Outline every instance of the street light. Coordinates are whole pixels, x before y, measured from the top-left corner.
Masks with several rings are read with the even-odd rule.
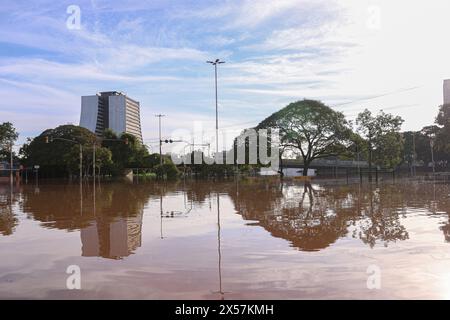
[[[159,147],[160,161],[160,165],[162,165],[162,149],[161,126],[161,118],[165,116],[166,115],[160,114],[158,114],[154,116],[159,118]]]
[[[55,140],[59,140],[69,142],[76,144],[78,144],[80,148],[80,180],[82,177],[82,166],[83,162],[82,160],[83,156],[83,152],[82,145],[80,142],[73,140],[62,138],[45,136],[45,143],[48,144],[54,141]],[[96,139],[93,144],[93,176],[95,182],[96,170],[96,156],[97,136]],[[98,138],[98,139],[100,143],[100,146],[103,141],[121,141],[126,145],[130,144],[128,138],[122,139],[114,139],[102,138]]]
[[[432,164],[433,174],[435,174],[435,169],[434,152],[434,141],[432,137],[430,137],[430,146],[431,150]]]
[[[10,180],[11,188],[14,184],[14,181],[13,183],[14,177],[14,173],[13,175],[14,169],[14,161],[13,156],[14,158],[14,152],[13,150],[14,146],[22,146],[24,146],[20,144],[18,145],[16,143],[15,145],[13,140],[11,140],[9,144],[10,150]],[[20,170],[21,170],[21,168],[17,169]],[[26,173],[27,175],[27,172]]]
[[[10,182],[12,188],[14,183],[13,180],[13,142],[11,139],[10,146]]]
[[[215,91],[216,111],[216,154],[218,154],[218,98],[217,79],[217,65],[225,63],[225,61],[221,61],[220,59],[217,59],[213,61],[207,61],[207,63],[214,65],[215,71]]]
[[[438,130],[436,126],[429,126],[431,127],[426,127],[422,129],[423,134],[424,134],[429,138],[430,142],[431,155],[432,165],[433,174],[435,174],[435,170],[434,151],[434,146],[436,135],[437,130]]]

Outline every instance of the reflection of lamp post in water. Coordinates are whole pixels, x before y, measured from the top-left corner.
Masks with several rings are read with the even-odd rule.
[[[439,130],[439,128],[435,126],[430,126],[422,129],[422,133],[428,137],[430,141],[431,157],[432,165],[433,175],[435,174],[435,170],[434,151],[434,147],[435,139],[437,134],[437,130]]]
[[[163,209],[162,205],[163,197],[161,192],[160,197],[160,237],[161,239],[165,238],[163,236]]]
[[[228,292],[223,292],[222,289],[222,273],[221,264],[222,260],[221,251],[221,236],[220,215],[220,198],[218,192],[217,194],[217,221],[218,231],[217,235],[218,253],[218,265],[219,285],[219,291],[213,292],[215,293],[219,293],[221,296],[221,300],[224,300],[224,295]]]
[[[11,139],[10,146],[10,180],[11,190],[13,187],[13,183],[14,185],[13,178],[13,142]]]
[[[222,290],[222,284],[221,265],[221,239],[220,216],[220,198],[218,193],[217,196],[217,211],[218,235],[218,260],[219,280],[219,291],[223,298],[224,293]]]
[[[430,142],[431,154],[432,164],[433,174],[435,174],[435,169],[434,152],[434,141],[433,137],[430,137]]]

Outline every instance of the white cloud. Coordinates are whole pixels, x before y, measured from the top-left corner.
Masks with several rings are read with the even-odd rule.
[[[25,77],[29,79],[50,81],[51,82],[63,79],[66,80],[82,80],[86,81],[91,80],[134,82],[169,81],[172,80],[178,80],[179,78],[167,76],[136,76],[118,73],[114,68],[107,68],[93,64],[74,64],[60,63],[39,59],[8,59],[0,62],[0,75],[3,76]]]
[[[201,114],[213,116],[213,85],[211,69],[203,62],[216,56],[226,59],[227,63],[220,68],[219,77],[222,118],[239,119],[258,108],[258,116],[273,112],[295,99],[318,98],[331,105],[354,101],[344,106],[335,106],[351,116],[366,107],[375,110],[383,108],[406,118],[405,128],[419,128],[432,122],[442,98],[442,79],[450,77],[447,69],[450,45],[445,39],[445,31],[450,29],[450,22],[447,18],[450,7],[448,0],[436,0],[431,3],[406,1],[368,0],[322,1],[304,0],[226,1],[214,6],[195,5],[195,9],[189,9],[182,3],[176,3],[125,1],[116,7],[105,1],[98,1],[93,9],[89,1],[82,3],[91,19],[84,22],[82,31],[70,31],[65,28],[65,11],[34,8],[21,11],[0,23],[0,41],[30,49],[39,49],[32,55],[0,57],[0,92],[15,105],[21,103],[34,112],[45,112],[45,107],[54,109],[61,100],[67,101],[68,118],[77,118],[79,111],[79,96],[103,89],[131,91],[133,96],[142,102],[146,119],[158,109],[170,108],[175,112],[170,126],[182,126],[184,122]],[[368,25],[372,12],[368,9],[375,4],[380,10],[380,27],[372,28]],[[3,116],[13,116],[12,106],[2,105]],[[150,121],[145,128],[151,137],[155,136],[155,125]],[[110,20],[105,20],[104,13],[113,11]],[[192,108],[193,116],[189,117],[188,108]],[[417,86],[417,90],[400,90]],[[21,115],[18,111],[15,120],[19,121]],[[395,93],[369,99],[390,92]],[[227,51],[217,52],[223,46]]]

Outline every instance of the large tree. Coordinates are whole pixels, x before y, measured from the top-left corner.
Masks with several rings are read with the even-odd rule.
[[[306,176],[312,161],[316,159],[335,156],[345,152],[352,136],[352,132],[349,124],[342,113],[335,111],[321,102],[313,100],[303,100],[291,104],[273,114],[261,122],[255,129],[271,128],[278,129],[280,134],[280,149],[284,149],[289,148],[296,152],[300,153],[304,163],[303,175]]]
[[[12,143],[13,145],[16,140],[17,140],[19,135],[11,122],[5,122],[1,124],[0,125],[0,160],[8,158],[10,154],[11,144]]]
[[[395,168],[402,161],[403,139],[400,133],[401,127],[404,120],[400,117],[385,113],[381,110],[377,115],[373,115],[370,111],[366,109],[358,115],[356,121],[358,133],[366,140],[367,147],[370,177],[373,162],[378,165],[390,168]]]
[[[59,177],[67,174],[78,174],[79,170],[79,144],[83,149],[83,163],[84,175],[88,174],[92,168],[92,161],[93,145],[97,140],[95,134],[84,128],[72,125],[63,125],[53,129],[46,130],[23,146],[21,152],[24,157],[23,162],[27,166],[39,165],[41,168],[41,173],[45,176]],[[98,167],[109,164],[108,155],[104,155],[109,151],[98,148],[96,154],[98,158],[96,162]],[[99,163],[104,160],[106,163]]]
[[[78,164],[76,168],[72,168],[72,161],[77,163],[78,153],[73,153],[74,148],[79,148],[75,144],[67,141],[59,140],[62,139],[72,140],[82,145],[83,149],[93,144],[96,138],[94,134],[87,129],[72,125],[64,125],[53,129],[47,129],[38,136],[33,139],[27,144],[23,146],[23,153],[27,154],[23,162],[28,166],[38,165],[41,167],[40,171],[42,175],[56,177],[62,176],[68,173],[78,173]]]
[[[439,107],[439,112],[435,122],[440,128],[436,138],[437,142],[437,150],[447,153],[447,159],[450,158],[448,155],[450,152],[450,104],[446,104]]]

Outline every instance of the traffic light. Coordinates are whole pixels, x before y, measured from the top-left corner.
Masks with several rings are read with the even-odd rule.
[[[169,139],[171,140],[167,140],[167,139],[163,141],[166,143],[173,143],[173,140]]]

